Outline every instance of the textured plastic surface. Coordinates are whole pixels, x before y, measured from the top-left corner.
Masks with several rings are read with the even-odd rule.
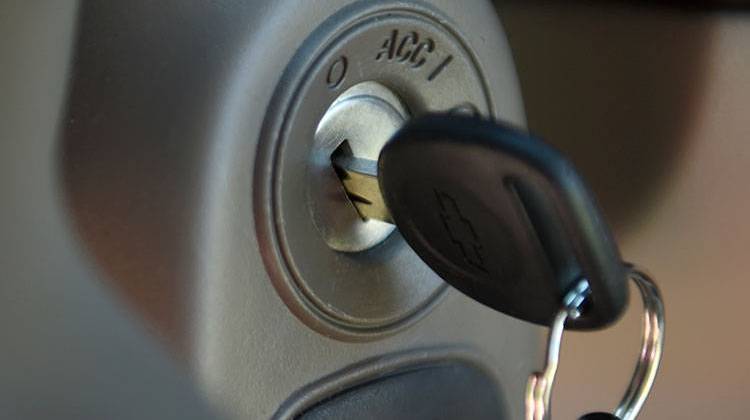
[[[479,119],[444,115],[417,119],[399,131],[381,152],[379,163],[380,181],[385,200],[401,233],[424,261],[453,286],[482,303],[514,317],[548,326],[561,306],[562,298],[579,278],[588,278],[591,288],[591,295],[582,317],[568,322],[569,328],[586,329],[603,327],[617,319],[623,311],[627,300],[627,289],[619,253],[608,229],[582,180],[568,161],[552,147],[515,129]]]

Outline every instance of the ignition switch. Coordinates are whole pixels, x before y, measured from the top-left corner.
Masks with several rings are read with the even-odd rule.
[[[362,210],[370,200],[365,188],[359,197],[348,197],[331,161],[346,155],[376,161],[383,146],[407,120],[427,113],[449,111],[496,116],[499,103],[516,115],[523,115],[517,90],[498,90],[498,86],[515,86],[512,61],[502,36],[482,40],[483,59],[493,71],[491,81],[486,79],[476,58],[477,54],[451,21],[430,8],[404,3],[396,7],[379,2],[360,2],[361,7],[353,7],[324,24],[300,47],[281,78],[264,124],[264,144],[257,157],[253,203],[258,243],[274,285],[290,309],[309,326],[328,335],[347,340],[373,339],[405,327],[429,311],[447,288],[406,244],[392,225],[373,217],[361,217],[357,207],[367,216],[367,211],[379,212],[377,205]],[[492,85],[497,92],[495,99],[489,93]]]

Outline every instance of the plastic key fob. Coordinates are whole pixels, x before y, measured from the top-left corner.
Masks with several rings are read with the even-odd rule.
[[[379,184],[391,216],[404,238],[422,259],[448,283],[479,302],[511,316],[546,326],[551,324],[566,293],[583,278],[589,282],[590,290],[583,316],[567,322],[567,329],[591,329],[605,327],[620,316],[627,303],[626,271],[611,233],[586,186],[572,165],[551,146],[512,127],[475,118],[449,115],[439,115],[415,119],[402,128],[382,150],[378,162]]]

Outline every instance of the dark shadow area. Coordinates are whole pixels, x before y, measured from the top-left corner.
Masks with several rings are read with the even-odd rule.
[[[665,185],[689,143],[689,133],[704,91],[712,41],[712,27],[707,15],[660,7],[650,8],[641,3],[630,5],[620,2],[608,3],[528,1],[496,1],[514,56],[525,102],[529,129],[547,140],[568,154],[584,175],[616,232],[621,233],[633,227],[664,191]]]

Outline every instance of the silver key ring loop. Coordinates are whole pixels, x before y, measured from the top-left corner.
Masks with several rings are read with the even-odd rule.
[[[631,381],[623,398],[614,412],[615,416],[622,420],[634,420],[639,413],[653,385],[660,362],[663,349],[664,333],[664,306],[658,287],[646,273],[632,265],[628,264],[629,276],[636,284],[641,294],[644,310],[642,348]],[[567,319],[574,319],[580,316],[580,308],[589,293],[588,283],[584,278],[565,298],[563,307],[556,316],[549,333],[546,365],[543,371],[533,373],[529,379],[526,391],[526,420],[548,420],[550,416],[550,407],[551,393],[559,361],[560,350],[565,323]]]

